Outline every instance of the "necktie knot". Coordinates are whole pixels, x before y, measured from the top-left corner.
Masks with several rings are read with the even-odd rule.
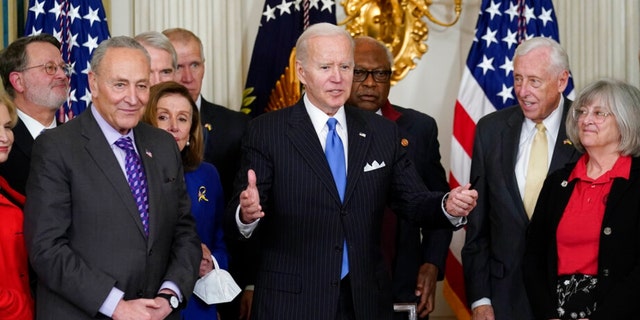
[[[121,149],[125,151],[131,151],[135,150],[133,146],[133,145],[132,141],[130,137],[120,137],[114,144],[117,146]]]
[[[544,133],[546,129],[546,128],[542,122],[535,124],[535,127],[540,134],[540,132]]]
[[[334,131],[336,128],[337,120],[334,118],[330,118],[327,120],[327,124],[329,131]]]

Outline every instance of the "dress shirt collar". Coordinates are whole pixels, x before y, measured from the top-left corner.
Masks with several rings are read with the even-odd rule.
[[[203,101],[202,95],[199,95],[196,101],[195,101],[198,111],[202,110],[201,109],[202,99]]]
[[[133,130],[129,130],[129,132],[123,136],[107,122],[95,108],[93,105],[90,108],[90,109],[100,129],[101,130],[110,146],[113,148],[114,144],[119,138],[124,137],[129,137],[132,139],[134,148],[137,150],[134,137]]]
[[[564,121],[563,116],[564,102],[564,98],[565,97],[561,96],[558,107],[546,118],[542,121],[547,131],[547,136],[549,139],[549,144],[552,149],[555,145],[555,141],[557,138],[560,126],[562,121]],[[528,136],[529,134],[534,135],[537,129],[535,127],[536,123],[533,121],[525,117],[523,125],[523,132],[530,133],[524,136]]]
[[[30,116],[23,112],[19,109],[16,109],[19,118],[25,125],[31,135],[35,139],[40,135],[44,129],[52,129],[56,127],[57,123],[54,116],[52,123],[47,126],[42,125],[42,124]]]
[[[311,103],[306,94],[305,94],[303,99],[306,110],[311,119],[314,128],[319,137],[321,132],[326,126],[326,121],[330,118],[327,114],[322,111],[317,107]],[[345,134],[347,131],[346,114],[345,116],[344,106],[342,106],[336,113],[333,117],[338,121],[338,126],[339,134],[344,141],[344,137],[340,133],[341,130]],[[324,135],[326,138],[326,133]]]

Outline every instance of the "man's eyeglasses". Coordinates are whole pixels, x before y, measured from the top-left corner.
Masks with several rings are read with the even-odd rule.
[[[387,70],[370,70],[358,69],[354,69],[353,81],[357,82],[361,82],[365,81],[370,74],[371,74],[375,82],[386,82],[390,80],[390,76],[393,71]]]
[[[49,75],[55,75],[60,67],[66,76],[70,76],[72,72],[72,68],[70,64],[64,64],[66,63],[59,64],[59,65],[53,62],[47,62],[47,63],[39,65],[24,68],[20,71],[25,71],[30,69],[39,68],[44,68],[45,72]]]
[[[573,109],[573,119],[577,121],[583,121],[590,113],[594,122],[595,123],[600,124],[604,122],[606,118],[607,117],[613,113],[599,110],[595,110],[591,112],[586,108],[576,108],[578,109]]]

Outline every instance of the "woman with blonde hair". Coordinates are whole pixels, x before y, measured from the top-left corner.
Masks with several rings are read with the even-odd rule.
[[[34,302],[31,296],[29,282],[28,259],[23,231],[23,208],[25,200],[25,196],[10,188],[6,180],[0,176],[0,319],[14,320],[34,319]],[[15,106],[5,93],[1,93],[0,98],[0,163],[6,162],[14,140],[12,129],[17,124],[17,115]]]

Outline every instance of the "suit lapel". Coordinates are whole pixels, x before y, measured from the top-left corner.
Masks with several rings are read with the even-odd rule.
[[[333,177],[321,145],[310,118],[301,99],[298,103],[291,108],[291,116],[288,123],[287,137],[298,151],[299,153],[312,169],[319,179],[327,188],[337,202],[341,202],[335,184]],[[347,182],[347,189],[349,186],[349,182]]]
[[[621,210],[616,208],[617,205],[627,203],[621,199],[627,197],[632,197],[637,196],[637,189],[629,190],[629,188],[636,185],[635,181],[636,182],[640,173],[640,159],[638,158],[632,157],[632,162],[629,177],[629,179],[620,178],[616,178],[613,183],[611,189],[609,193],[609,199],[607,199],[606,212],[616,212]]]
[[[119,197],[137,225],[142,236],[144,236],[144,230],[141,222],[139,213],[134,199],[132,196],[126,177],[121,168],[111,148],[105,138],[90,110],[87,110],[78,117],[82,127],[82,136],[86,139],[84,147],[102,172],[111,186],[113,191]],[[95,186],[99,188],[107,186]],[[102,189],[101,192],[107,192]]]
[[[161,187],[164,182],[160,181],[163,176],[159,167],[153,156],[154,145],[153,143],[154,139],[149,134],[149,130],[143,130],[140,124],[134,128],[135,143],[144,168],[147,181],[147,187],[149,207],[149,238],[151,242],[157,234],[159,217],[152,215],[160,210],[154,205],[163,202],[159,198],[162,193]],[[136,207],[135,213],[138,221],[140,220],[139,213]],[[139,224],[142,231],[142,223]]]
[[[565,142],[567,140],[566,129],[565,121],[568,113],[571,107],[571,101],[565,98],[563,114],[562,120],[560,125],[558,134],[554,148],[553,156],[550,164],[548,174],[549,174],[559,169],[563,168],[565,164],[577,161],[579,154],[577,150],[573,145]]]
[[[19,119],[16,125],[12,130],[14,135],[14,142],[12,148],[19,149],[22,153],[26,155],[30,158],[31,153],[34,140],[26,126],[23,121]]]
[[[345,195],[345,203],[349,198],[355,188],[359,179],[363,173],[366,154],[369,149],[371,133],[363,118],[350,107],[345,107],[345,111],[347,120],[349,149],[348,147],[348,164],[347,183]]]
[[[514,111],[508,119],[506,128],[502,134],[503,145],[501,149],[503,153],[501,157],[503,161],[502,166],[503,173],[507,184],[509,195],[518,210],[518,215],[524,223],[528,223],[529,219],[525,212],[517,181],[515,174],[515,167],[519,146],[520,137],[524,116],[519,106],[514,107]]]

